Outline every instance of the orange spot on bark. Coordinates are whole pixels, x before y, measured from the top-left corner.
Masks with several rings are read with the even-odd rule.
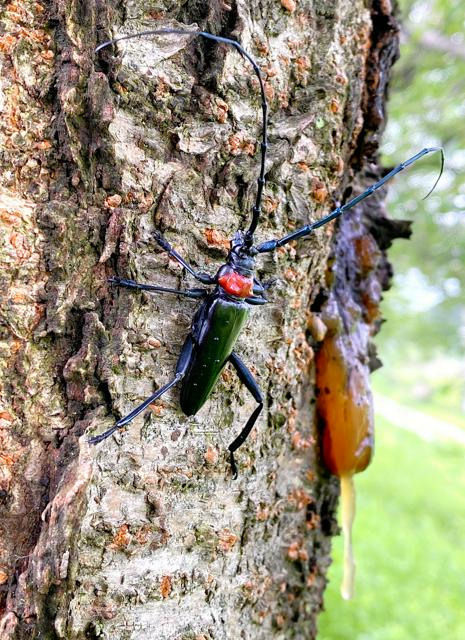
[[[296,4],[295,0],[281,0],[282,5],[289,13],[293,13],[296,9]]]
[[[335,114],[339,112],[340,110],[340,104],[338,100],[334,98],[333,98],[330,103],[330,108],[331,112]]]
[[[210,446],[208,446],[207,450],[204,455],[204,457],[205,461],[209,464],[215,464],[218,460],[218,456],[219,458],[218,452],[214,447]]]
[[[6,454],[4,453],[0,453],[0,464],[5,465],[3,466],[9,467],[13,466],[18,459],[19,458],[19,454],[13,455]]]
[[[142,525],[137,531],[134,536],[135,540],[140,544],[145,544],[148,540],[152,531],[150,526],[148,525]]]
[[[115,536],[109,546],[109,548],[114,549],[120,549],[125,547],[129,545],[131,538],[129,531],[129,525],[125,523],[125,524],[121,525],[118,530]]]
[[[146,342],[147,346],[150,348],[157,349],[161,347],[161,343],[160,340],[157,339],[152,337],[149,337]]]
[[[276,621],[276,625],[280,628],[284,627],[286,620],[286,619],[283,615],[279,614],[277,614],[275,619]]]
[[[16,291],[12,293],[10,300],[14,303],[18,304],[23,303],[31,299],[30,298],[30,297],[23,292],[21,291]]]
[[[50,141],[46,140],[45,140],[37,142],[35,145],[34,145],[36,149],[43,151],[51,149],[52,145]]]
[[[308,505],[313,502],[313,498],[303,489],[294,489],[288,496],[288,501],[293,505],[299,510],[304,508]]]
[[[231,381],[233,376],[232,372],[228,369],[223,369],[221,376],[222,380],[227,383]]]
[[[255,40],[255,45],[259,53],[266,55],[269,53],[269,48],[266,42],[258,39],[257,37]]]
[[[313,182],[312,187],[311,195],[313,199],[320,203],[324,203],[328,196],[328,192],[326,187],[324,183],[318,178],[314,178]]]
[[[267,66],[262,66],[262,70],[264,74],[268,77],[274,77],[277,75],[277,71],[276,68],[269,65]]]
[[[219,231],[215,229],[208,228],[203,231],[203,234],[207,242],[211,246],[215,246],[220,247],[224,249],[229,250],[230,242],[228,238],[224,234]]]
[[[301,542],[294,542],[288,547],[287,552],[288,557],[292,560],[296,560],[299,559],[299,554],[301,546]]]
[[[268,506],[258,506],[256,512],[256,516],[257,520],[262,521],[266,521],[270,515],[269,508]]]
[[[105,206],[108,208],[114,208],[119,207],[122,201],[122,197],[118,194],[114,194],[114,195],[108,197],[105,201]]]
[[[306,438],[302,436],[302,435],[299,431],[295,431],[291,439],[291,443],[294,449],[303,450],[311,448],[315,443],[315,441],[313,437]]]
[[[230,153],[235,156],[245,153],[248,155],[253,156],[255,152],[255,143],[252,141],[245,138],[243,134],[234,134],[229,137],[228,141],[229,149]]]
[[[299,274],[297,270],[291,267],[290,267],[284,272],[284,276],[287,281],[291,282],[295,282],[297,279]]]
[[[274,96],[275,93],[274,88],[270,83],[271,82],[265,82],[264,89],[265,87],[265,94],[268,100],[273,100]]]
[[[307,516],[306,523],[306,528],[309,530],[313,530],[317,528],[319,526],[320,522],[320,517],[317,513],[313,512],[312,511],[308,517]]]
[[[160,590],[161,596],[165,599],[169,596],[172,590],[172,580],[170,576],[163,576],[161,580]]]
[[[159,416],[163,415],[164,404],[159,404],[153,403],[149,405],[149,409],[155,414],[153,415]]]
[[[23,347],[24,341],[17,339],[16,339],[11,343],[10,352],[13,355],[19,352],[22,347]]]
[[[31,250],[25,236],[16,232],[12,232],[9,237],[9,241],[13,248],[14,248],[17,259],[20,261],[28,259],[31,255]]]
[[[262,208],[264,212],[269,214],[277,210],[279,204],[279,200],[270,196],[265,196],[263,199]]]
[[[230,551],[234,546],[237,543],[238,537],[228,529],[226,528],[218,532],[218,548],[225,553]]]
[[[227,121],[229,108],[228,104],[225,101],[218,97],[215,97],[215,113],[217,121],[221,123],[225,123]]]
[[[301,72],[308,70],[311,66],[310,58],[307,56],[300,56],[295,61],[296,65]]]
[[[0,52],[7,53],[11,53],[14,47],[16,42],[16,38],[14,36],[10,35],[7,35],[0,37]]]

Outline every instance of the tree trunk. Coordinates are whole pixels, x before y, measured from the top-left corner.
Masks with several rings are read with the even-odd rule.
[[[1,229],[4,242],[2,277],[0,534],[1,638],[235,639],[240,638],[314,638],[325,586],[339,485],[322,466],[315,412],[314,354],[325,332],[322,322],[335,295],[357,308],[350,323],[377,329],[376,307],[390,270],[382,255],[367,267],[363,251],[354,250],[362,237],[384,249],[399,229],[385,218],[379,196],[351,211],[340,225],[329,224],[307,239],[260,260],[259,279],[278,279],[266,307],[256,307],[237,348],[264,391],[266,406],[251,437],[238,453],[239,479],[232,481],[226,451],[256,405],[229,367],[204,408],[193,418],[181,414],[176,388],[125,430],[94,448],[87,444],[87,434],[102,432],[170,379],[196,305],[194,301],[111,289],[106,282],[111,274],[178,288],[197,285],[153,242],[156,228],[196,267],[213,273],[224,260],[231,235],[250,221],[259,163],[256,142],[260,127],[258,87],[250,68],[234,49],[186,37],[137,39],[94,56],[93,47],[113,35],[169,26],[197,27],[241,42],[263,68],[270,105],[269,154],[263,211],[257,241],[278,237],[329,212],[336,202],[379,177],[376,154],[383,124],[386,81],[397,50],[397,31],[389,0],[293,0],[172,3],[131,1],[36,2],[19,0],[2,9]]]

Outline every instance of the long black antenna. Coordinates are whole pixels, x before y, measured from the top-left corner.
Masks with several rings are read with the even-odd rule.
[[[168,29],[150,30],[119,37],[105,42],[99,45],[95,50],[95,53],[106,47],[120,41],[143,36],[171,34],[189,35],[194,37],[199,36],[214,41],[231,45],[244,57],[250,62],[259,81],[262,104],[262,140],[260,144],[261,150],[261,163],[255,204],[252,209],[252,220],[250,226],[245,235],[244,240],[245,246],[250,247],[253,243],[253,236],[259,221],[263,188],[265,183],[265,176],[266,154],[268,145],[267,140],[267,123],[268,105],[266,99],[265,89],[260,68],[252,57],[237,41],[211,34],[207,32],[199,31],[189,31],[181,29]]]
[[[397,174],[405,169],[427,154],[439,152],[441,157],[441,163],[439,175],[434,184],[427,194],[423,199],[427,198],[435,189],[442,175],[444,167],[444,150],[440,147],[431,147],[423,149],[413,156],[395,167],[377,182],[372,185],[362,193],[352,199],[343,205],[335,209],[326,216],[314,222],[304,226],[279,239],[265,242],[256,247],[256,252],[259,253],[271,252],[293,240],[301,238],[308,235],[316,229],[324,225],[337,218],[366,198],[370,196],[377,190],[390,180]]]

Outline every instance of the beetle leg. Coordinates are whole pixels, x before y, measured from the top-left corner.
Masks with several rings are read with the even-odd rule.
[[[261,296],[267,290],[274,286],[278,282],[278,278],[273,278],[262,283],[258,279],[254,278],[254,282],[253,289],[254,296]]]
[[[248,304],[253,305],[261,305],[266,304],[269,302],[266,298],[259,296],[255,296],[253,297],[249,297],[244,299]]]
[[[205,289],[195,289],[179,290],[162,286],[138,283],[132,280],[120,278],[115,276],[108,279],[108,282],[113,285],[131,289],[148,291],[154,293],[170,293],[183,296],[194,299],[202,298],[210,293]]]
[[[256,382],[251,373],[245,364],[235,352],[232,352],[229,358],[229,362],[234,366],[240,380],[252,395],[258,404],[258,405],[248,420],[245,426],[237,438],[229,445],[228,449],[230,452],[230,462],[234,479],[238,477],[237,468],[234,457],[234,452],[243,444],[250,433],[257,419],[263,408],[263,398],[260,390]]]
[[[269,280],[265,281],[262,285],[264,290],[267,290],[271,288],[277,284],[278,282],[278,278],[272,278]]]
[[[154,231],[155,239],[160,246],[171,256],[177,261],[195,278],[204,284],[215,284],[216,282],[215,278],[205,273],[194,270],[182,257],[168,242],[158,231]]]
[[[101,434],[88,438],[88,444],[98,444],[110,436],[116,431],[127,425],[148,407],[152,403],[181,380],[185,375],[189,364],[193,349],[193,341],[189,334],[184,344],[177,364],[175,377],[168,383],[159,389],[130,413],[126,416],[122,418],[109,429]]]
[[[253,282],[253,292],[254,296],[259,296],[263,294],[265,290],[265,287],[258,279],[254,277]]]
[[[149,406],[153,402],[178,382],[184,377],[180,374],[177,374],[174,379],[159,389],[141,404],[138,406],[130,413],[126,416],[122,418],[109,429],[101,434],[88,438],[88,444],[96,444],[101,442],[110,436],[116,431],[122,428],[133,420]]]

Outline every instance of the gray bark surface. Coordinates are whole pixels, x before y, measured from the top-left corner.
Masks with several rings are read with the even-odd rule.
[[[250,220],[258,172],[259,94],[252,72],[235,50],[183,37],[133,40],[94,56],[93,47],[112,35],[168,26],[198,27],[240,41],[264,69],[270,106],[269,153],[263,212],[256,240],[278,237],[329,212],[352,188],[359,189],[379,176],[376,158],[389,70],[397,51],[396,26],[389,2],[294,0],[173,3],[161,1],[35,2],[19,0],[2,8],[0,219],[2,241],[0,365],[2,370],[0,420],[0,636],[2,640],[111,638],[139,640],[302,639],[315,637],[329,562],[339,484],[321,465],[316,421],[313,356],[321,337],[317,317],[329,295],[331,264],[355,274],[347,283],[359,305],[363,291],[356,259],[343,243],[371,232],[383,250],[401,229],[384,218],[379,196],[357,210],[333,246],[337,225],[327,225],[305,241],[260,259],[259,278],[277,278],[268,306],[255,309],[236,349],[257,378],[267,403],[250,439],[238,452],[239,478],[232,482],[226,451],[256,405],[231,368],[226,369],[209,401],[195,417],[181,414],[176,388],[120,434],[96,447],[88,447],[86,434],[102,432],[170,379],[197,303],[189,300],[113,290],[105,282],[111,274],[172,287],[198,286],[153,241],[156,228],[199,269],[214,272],[224,260],[230,237]],[[389,267],[381,256],[374,273],[376,302],[388,278]]]

